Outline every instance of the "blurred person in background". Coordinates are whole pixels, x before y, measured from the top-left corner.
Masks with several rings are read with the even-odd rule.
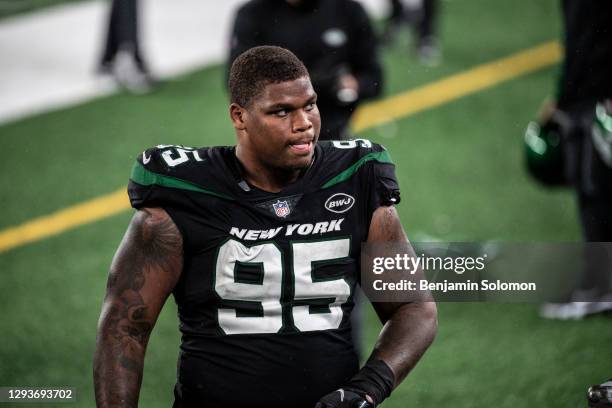
[[[141,94],[150,92],[154,84],[139,44],[138,13],[139,9],[138,0],[113,0],[111,6],[108,22],[108,29],[102,57],[99,66],[99,72],[103,74],[111,74],[121,86],[131,93]]]
[[[378,58],[377,41],[367,14],[361,4],[353,0],[251,0],[238,9],[236,14],[231,35],[230,51],[227,65],[228,69],[237,56],[249,48],[260,45],[277,45],[292,51],[305,63],[318,96],[317,104],[322,118],[321,140],[349,138],[349,121],[358,104],[365,99],[378,96],[382,88],[382,70]]]
[[[546,104],[539,119],[543,127],[552,125],[560,128],[565,173],[567,180],[576,192],[584,241],[589,242],[607,242],[606,246],[590,246],[586,256],[585,268],[578,286],[568,303],[555,303],[542,305],[541,314],[545,318],[578,319],[590,314],[612,309],[612,294],[610,286],[610,276],[612,272],[612,254],[609,249],[612,238],[612,27],[612,2],[593,0],[563,0],[561,4],[564,18],[565,32],[564,42],[565,52],[557,97]]]
[[[438,65],[442,59],[442,55],[435,32],[439,7],[438,0],[388,0],[390,11],[384,30],[383,37],[383,41],[387,44],[391,44],[394,40],[397,32],[403,24],[412,26],[416,40],[416,52],[420,62],[426,65],[433,66]]]

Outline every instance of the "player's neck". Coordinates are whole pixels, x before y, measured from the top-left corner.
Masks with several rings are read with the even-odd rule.
[[[302,170],[284,170],[271,168],[249,157],[242,152],[238,147],[236,153],[242,175],[247,183],[261,190],[274,193],[279,192],[289,185],[297,180],[302,174]]]
[[[280,192],[286,187],[298,179],[301,171],[297,170],[291,172],[285,171],[281,172],[273,171],[268,171],[262,168],[252,172],[245,169],[244,176],[246,181],[251,185],[261,190],[274,193]]]

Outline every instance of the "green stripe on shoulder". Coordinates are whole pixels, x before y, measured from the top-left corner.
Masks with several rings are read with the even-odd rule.
[[[173,188],[198,192],[229,200],[234,200],[233,198],[213,191],[202,188],[193,183],[176,178],[155,173],[148,170],[141,164],[137,161],[133,166],[130,178],[135,183],[146,186],[155,185],[163,187]]]
[[[389,154],[386,150],[378,152],[372,152],[365,155],[352,165],[334,177],[323,184],[322,188],[325,189],[342,182],[352,177],[358,170],[361,166],[367,162],[372,160],[376,161],[380,163],[385,163],[394,164]]]

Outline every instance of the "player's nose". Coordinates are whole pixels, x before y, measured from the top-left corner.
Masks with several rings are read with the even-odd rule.
[[[294,111],[292,124],[293,132],[298,133],[306,131],[313,127],[309,114],[306,110],[302,109],[298,109]]]

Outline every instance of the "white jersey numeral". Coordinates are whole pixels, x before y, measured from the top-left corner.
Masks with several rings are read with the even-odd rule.
[[[199,162],[203,161],[199,154],[196,150],[178,147],[174,147],[176,148],[166,150],[162,152],[162,157],[168,166],[173,167],[186,162],[190,160],[188,154],[192,155],[193,159]],[[178,154],[178,157],[175,155]]]
[[[227,300],[256,301],[260,302],[263,308],[263,317],[236,317],[236,309],[218,309],[219,326],[228,334],[265,333],[276,333],[282,326],[282,311],[280,302],[281,290],[282,260],[281,252],[274,244],[268,243],[255,246],[247,247],[235,240],[230,240],[220,247],[216,265],[215,291],[222,298]],[[261,284],[242,283],[236,282],[235,273],[237,263],[254,265],[262,267],[263,279]]]
[[[238,317],[235,309],[219,308],[218,313],[219,324],[226,334],[277,333],[283,325],[281,300],[283,276],[283,257],[279,248],[273,242],[247,247],[238,241],[231,239],[220,247],[217,258],[215,276],[215,291],[222,299],[229,300],[259,302],[263,310],[263,317]],[[329,305],[330,312],[324,313],[310,313],[308,305],[294,306],[292,312],[295,326],[301,331],[335,329],[339,327],[343,318],[342,306],[350,297],[351,289],[348,283],[342,278],[314,282],[312,273],[313,263],[331,261],[348,257],[350,249],[350,239],[346,238],[327,241],[296,243],[292,243],[294,283],[294,300],[334,299]],[[257,283],[236,282],[235,270],[239,264],[257,266],[264,277]]]
[[[332,145],[336,148],[343,149],[350,149],[355,148],[358,146],[365,148],[371,148],[372,144],[369,140],[365,139],[356,139],[352,140],[338,140],[332,141]]]
[[[295,300],[304,300],[322,298],[334,298],[335,300],[329,305],[330,313],[321,313],[311,314],[308,306],[297,306],[293,308],[293,317],[295,326],[302,331],[307,331],[331,329],[336,329],[340,326],[343,316],[341,305],[347,301],[351,292],[350,287],[344,279],[337,279],[314,282],[312,271],[314,262],[323,262],[348,257],[350,249],[350,240],[346,238],[332,241],[297,243],[292,244],[295,285]]]

